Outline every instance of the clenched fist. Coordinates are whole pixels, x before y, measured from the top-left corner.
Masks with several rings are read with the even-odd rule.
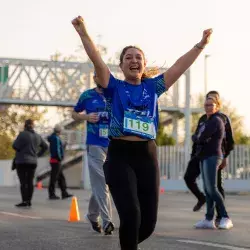
[[[87,34],[86,28],[84,22],[83,18],[80,16],[76,17],[76,18],[72,20],[72,23],[75,29],[81,37],[82,36],[83,36]]]
[[[199,44],[202,48],[203,47],[207,44],[209,43],[210,37],[213,31],[212,29],[207,29],[203,31],[203,36]]]

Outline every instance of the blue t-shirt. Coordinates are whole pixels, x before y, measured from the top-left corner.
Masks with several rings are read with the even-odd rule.
[[[89,145],[95,145],[104,147],[108,147],[109,142],[108,135],[108,127],[109,119],[108,114],[106,110],[106,101],[103,94],[98,93],[95,89],[89,89],[81,94],[80,98],[79,98],[78,102],[74,108],[74,111],[78,113],[84,111],[88,114],[94,112],[94,113],[98,113],[100,119],[97,123],[93,123],[87,122],[87,139],[86,144]],[[107,134],[105,134],[100,131],[105,131],[103,130],[107,130]]]
[[[108,87],[103,91],[107,101],[107,107],[110,114],[110,118],[109,137],[116,137],[132,135],[136,135],[142,138],[155,139],[159,121],[158,106],[157,98],[166,91],[163,73],[155,78],[149,78],[143,79],[139,85],[134,85],[122,80],[116,79],[111,73]],[[151,134],[144,133],[147,129],[152,127]]]

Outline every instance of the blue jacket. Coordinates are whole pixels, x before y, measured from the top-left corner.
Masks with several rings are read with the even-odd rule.
[[[56,133],[53,133],[47,138],[50,144],[50,154],[52,159],[57,159],[58,161],[62,161],[64,157],[64,151],[62,142],[60,138]]]

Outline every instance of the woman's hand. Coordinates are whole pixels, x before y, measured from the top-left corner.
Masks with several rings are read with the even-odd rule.
[[[76,17],[76,18],[72,20],[72,23],[75,29],[79,35],[81,37],[87,35],[87,33],[83,18],[80,16]]]
[[[213,31],[212,29],[207,29],[203,31],[203,36],[201,40],[198,44],[199,46],[203,48],[209,43],[211,35]]]

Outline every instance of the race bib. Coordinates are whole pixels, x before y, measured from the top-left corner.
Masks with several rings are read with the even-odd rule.
[[[99,127],[99,137],[106,138],[108,138],[108,125],[106,124],[100,124]]]
[[[123,128],[125,132],[129,132],[133,134],[140,135],[145,138],[154,139],[155,139],[156,135],[156,132],[153,118],[148,117],[144,116],[137,115],[133,113],[126,111],[124,113],[124,117]]]
[[[104,111],[100,112],[98,112],[99,118],[99,137],[106,138],[108,138],[108,123],[109,119],[108,112]]]

